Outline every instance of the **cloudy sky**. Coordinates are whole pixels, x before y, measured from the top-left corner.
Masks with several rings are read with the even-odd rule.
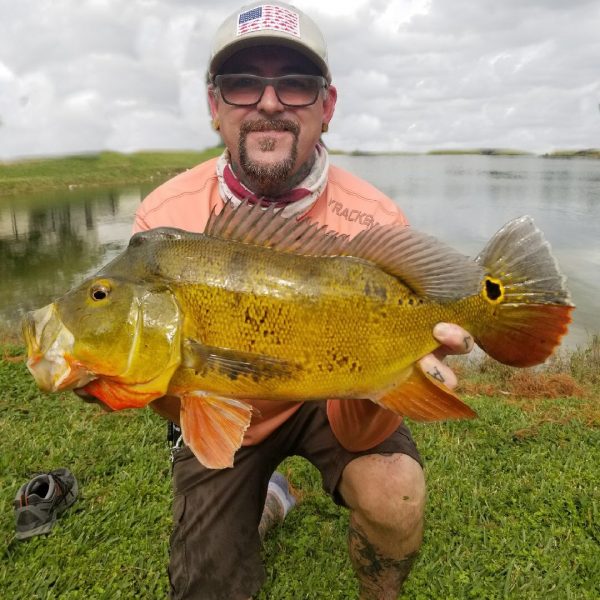
[[[318,21],[328,41],[331,70],[339,93],[337,111],[326,139],[330,147],[344,149],[415,151],[446,148],[503,147],[543,152],[555,149],[600,147],[600,1],[594,0],[296,0],[292,2]],[[0,0],[0,161],[21,156],[54,155],[109,149],[125,152],[147,149],[201,149],[219,142],[210,128],[203,82],[211,37],[220,22],[241,3],[227,0]]]

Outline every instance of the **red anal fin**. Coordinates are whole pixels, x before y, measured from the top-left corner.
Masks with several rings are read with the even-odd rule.
[[[539,304],[508,304],[499,308],[495,320],[491,322],[486,322],[485,330],[478,333],[477,342],[484,351],[495,359],[505,364],[518,367],[528,367],[543,363],[551,354],[567,331],[567,327],[571,320],[571,313],[574,307],[569,305]]]
[[[241,447],[244,434],[250,423],[252,407],[246,403],[241,401],[217,396],[212,396],[199,392],[191,392],[181,396],[181,406],[180,419],[183,437],[186,444],[190,447],[194,454],[205,467],[213,469],[220,469],[233,466],[235,452]]]
[[[412,365],[408,377],[395,387],[389,390],[381,397],[375,400],[378,404],[399,415],[405,416],[413,420],[426,422],[455,419],[469,419],[477,416],[473,410],[465,404],[448,388],[427,374],[417,365]]]

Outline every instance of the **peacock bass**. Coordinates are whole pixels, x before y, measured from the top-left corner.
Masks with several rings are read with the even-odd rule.
[[[416,362],[439,345],[431,333],[437,322],[454,322],[469,330],[486,353],[505,364],[528,367],[545,361],[566,331],[573,305],[548,243],[529,217],[518,218],[503,227],[474,261],[463,256],[439,241],[414,229],[395,225],[374,226],[351,239],[327,231],[306,219],[286,218],[275,209],[242,204],[237,207],[229,204],[211,218],[202,235],[165,227],[135,234],[124,252],[89,279],[48,306],[27,314],[22,325],[28,349],[28,368],[44,391],[82,388],[114,410],[143,407],[166,394],[180,397],[183,438],[203,465],[212,468],[230,467],[252,417],[248,400],[297,401],[368,398],[395,413],[423,421],[474,417],[475,413],[452,392],[417,367]]]

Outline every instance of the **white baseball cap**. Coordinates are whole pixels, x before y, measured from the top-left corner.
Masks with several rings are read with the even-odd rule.
[[[224,62],[239,50],[250,47],[273,44],[289,47],[303,54],[315,64],[330,84],[331,78],[327,57],[327,49],[324,37],[315,22],[295,6],[275,0],[271,0],[267,3],[257,2],[243,6],[225,20],[216,32],[212,45],[208,71],[209,80],[215,76]]]

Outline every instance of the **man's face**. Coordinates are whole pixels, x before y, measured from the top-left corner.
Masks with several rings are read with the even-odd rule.
[[[213,118],[219,120],[221,136],[230,153],[234,171],[253,191],[267,195],[282,192],[298,183],[297,179],[305,176],[312,163],[315,146],[320,137],[323,123],[328,123],[333,114],[336,98],[336,90],[332,86],[320,92],[315,103],[307,107],[296,108],[285,106],[278,99],[272,86],[267,86],[260,101],[255,105],[244,107],[231,106],[224,102],[219,93],[215,94],[209,93],[209,102]],[[261,46],[240,51],[227,60],[219,72],[223,74],[240,73],[271,77],[293,74],[320,74],[316,66],[301,54],[291,49],[279,46]]]

